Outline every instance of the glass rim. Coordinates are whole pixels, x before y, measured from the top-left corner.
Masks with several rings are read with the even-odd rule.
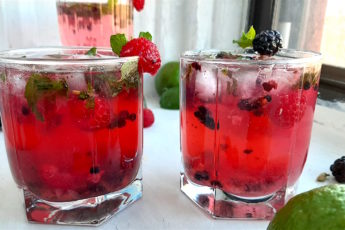
[[[112,48],[102,47],[96,47],[97,51],[104,52],[108,52],[115,55],[114,56],[110,56],[94,58],[73,59],[49,58],[35,58],[26,57],[25,54],[29,53],[33,53],[46,52],[50,51],[49,55],[58,55],[68,51],[81,51],[85,53],[93,47],[79,46],[48,46],[44,47],[24,48],[16,49],[12,49],[0,51],[0,63],[26,65],[62,65],[66,66],[73,65],[108,65],[120,63],[124,63],[130,61],[138,61],[140,56],[120,57],[113,53]]]
[[[235,55],[251,55],[254,53],[246,52],[252,49],[232,50],[205,49],[207,50],[194,50],[186,51],[180,56],[180,60],[195,61],[202,63],[215,64],[225,64],[248,65],[264,65],[287,64],[297,64],[310,63],[318,61],[322,59],[322,54],[317,52],[311,51],[304,51],[293,49],[281,49],[276,55],[279,57],[283,57],[283,59],[268,59],[264,60],[252,59],[239,59],[221,58],[217,58],[214,56],[220,52],[229,52]]]

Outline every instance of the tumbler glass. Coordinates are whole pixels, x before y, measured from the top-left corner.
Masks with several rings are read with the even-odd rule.
[[[98,49],[96,56],[87,55],[87,49],[83,48],[62,47],[58,48],[47,48],[22,49],[0,52],[0,108],[8,160],[13,177],[18,187],[24,191],[27,219],[32,222],[63,224],[92,225],[100,224],[141,197],[142,193],[141,173],[142,141],[142,76],[138,71],[138,57],[119,58],[109,49]]]
[[[309,146],[315,106],[318,91],[321,63],[321,55],[317,53],[291,50],[283,50],[271,57],[258,56],[249,50],[231,52],[212,50],[208,51],[188,51],[181,56],[181,107],[180,111],[181,127],[181,148],[183,163],[183,170],[181,174],[181,190],[200,207],[214,217],[225,218],[240,218],[271,219],[277,210],[281,208],[294,193],[296,183],[303,169],[307,156]]]

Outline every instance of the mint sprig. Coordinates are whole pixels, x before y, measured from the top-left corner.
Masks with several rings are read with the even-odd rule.
[[[152,35],[148,32],[140,32],[139,34],[139,38],[145,38],[150,41],[152,41]]]
[[[4,84],[6,81],[6,77],[5,73],[1,73],[0,76],[0,78]]]
[[[95,56],[97,54],[97,50],[96,47],[93,47],[87,51],[86,54],[86,55]]]
[[[117,34],[115,35],[111,35],[110,40],[111,47],[113,52],[119,56],[123,46],[127,43],[127,40],[124,34]]]
[[[252,44],[254,39],[256,35],[256,32],[252,25],[246,34],[244,31],[240,39],[238,40],[233,40],[233,43],[237,43],[241,48],[252,47]]]
[[[31,110],[39,121],[44,121],[44,118],[41,112],[38,110],[37,105],[38,101],[43,98],[46,97],[56,96],[58,94],[67,95],[68,87],[67,82],[63,79],[58,81],[49,78],[40,74],[34,73],[29,78],[26,84],[25,89],[24,95]]]

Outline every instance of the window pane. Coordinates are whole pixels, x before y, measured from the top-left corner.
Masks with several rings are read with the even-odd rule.
[[[338,66],[345,67],[345,0],[328,0],[326,14],[324,23],[322,40],[321,51],[324,56],[324,63]]]

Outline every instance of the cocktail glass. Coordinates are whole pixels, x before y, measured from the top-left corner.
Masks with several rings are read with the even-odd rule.
[[[57,0],[56,4],[57,8],[59,28],[61,40],[63,45],[72,46],[87,46],[110,47],[110,43],[109,39],[112,34],[123,33],[125,34],[127,38],[131,38],[133,34],[133,11],[132,0]]]
[[[13,177],[18,187],[24,191],[27,219],[32,222],[61,224],[98,225],[135,201],[142,196],[141,169],[142,143],[142,76],[138,71],[138,57],[120,58],[114,55],[110,49],[99,49],[95,56],[85,55],[87,48],[44,48],[15,50],[0,52],[0,109],[8,159]]]
[[[240,52],[224,52],[212,51],[188,51],[181,56],[181,107],[180,111],[181,127],[181,147],[183,162],[183,170],[181,174],[181,190],[196,204],[215,218],[242,218],[271,219],[277,210],[281,208],[294,193],[297,181],[303,169],[307,156],[319,83],[321,54],[290,50],[283,50],[273,57],[261,57],[248,50]]]

